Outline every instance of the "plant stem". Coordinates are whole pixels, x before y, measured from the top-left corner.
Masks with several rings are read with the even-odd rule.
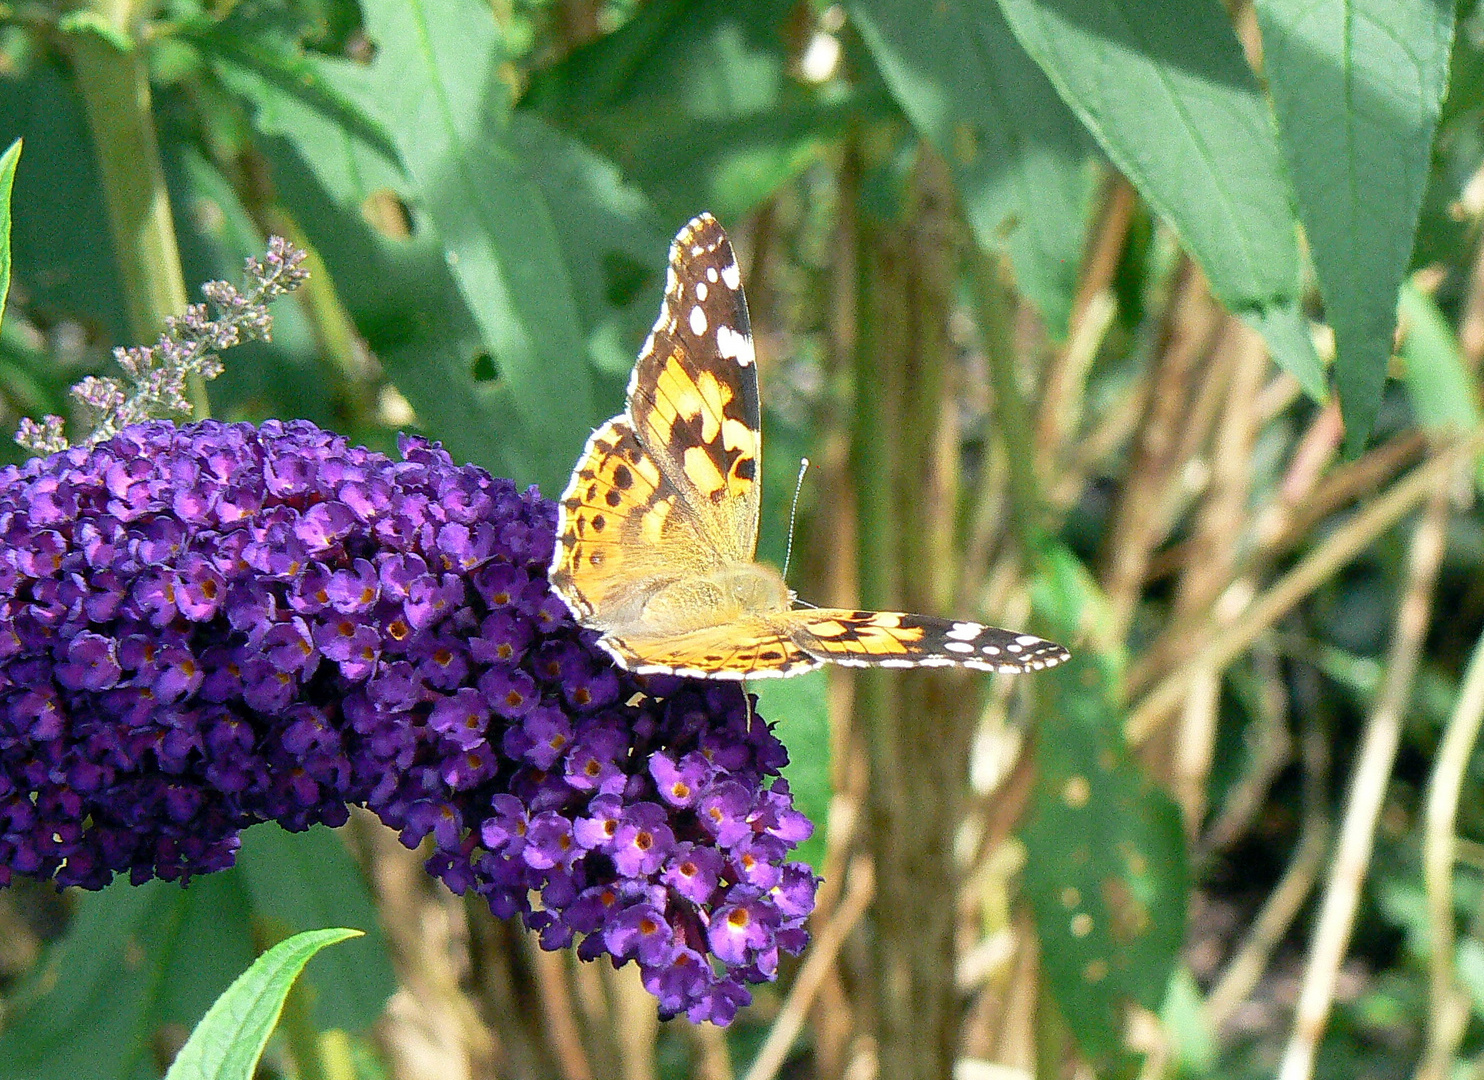
[[[163,329],[166,317],[184,312],[187,301],[169,198],[152,115],[152,99],[145,52],[132,37],[136,13],[126,0],[98,0],[89,12],[64,24],[78,85],[82,93],[96,154],[131,333],[137,343],[148,343]],[[210,415],[204,381],[197,376],[190,381],[189,396],[197,420]]]

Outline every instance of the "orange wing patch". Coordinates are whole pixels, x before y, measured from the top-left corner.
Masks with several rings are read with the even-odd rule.
[[[672,580],[685,570],[660,552],[660,546],[684,522],[685,514],[676,514],[679,495],[621,417],[613,419],[593,433],[560,502],[560,530],[549,579],[580,621],[598,626],[616,611],[632,608],[657,581]]]
[[[629,386],[627,405],[637,435],[706,524],[704,530],[725,559],[750,562],[755,550],[760,496],[757,486],[761,450],[759,389],[750,325],[735,254],[719,224],[709,215],[701,215],[678,234],[671,248],[666,291],[656,324],[641,350]]]

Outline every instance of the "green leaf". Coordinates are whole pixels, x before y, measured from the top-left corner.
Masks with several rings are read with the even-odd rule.
[[[368,885],[338,831],[320,825],[300,833],[290,833],[269,822],[244,831],[238,863],[255,924],[270,939],[328,925],[353,926],[364,932],[362,939],[326,955],[306,978],[318,991],[313,995],[311,1020],[318,1030],[368,1031],[384,1011],[386,1002],[396,990],[396,978],[389,959],[388,947]]]
[[[1285,0],[1259,0],[1257,7],[1267,74],[1279,123],[1281,140],[1329,321],[1337,338],[1336,383],[1345,421],[1347,453],[1362,450],[1379,410],[1395,326],[1397,291],[1408,266],[1428,174],[1429,152],[1447,82],[1454,4],[1440,0],[1320,0],[1298,4]]]
[[[783,772],[794,798],[794,806],[814,823],[814,832],[810,839],[800,844],[793,858],[803,859],[819,872],[823,864],[828,813],[832,795],[831,783],[830,742],[826,672],[817,671],[786,680],[759,680],[753,688],[758,696],[758,713],[774,726],[774,733],[789,751],[789,763]]]
[[[440,237],[454,280],[481,333],[497,378],[507,388],[518,430],[502,434],[520,441],[527,473],[517,479],[539,482],[550,495],[563,488],[576,453],[571,441],[574,432],[591,430],[612,408],[600,416],[569,270],[564,260],[553,205],[508,141],[509,93],[503,81],[503,42],[488,5],[475,0],[377,0],[364,4],[368,31],[378,50],[368,76],[377,115],[391,135],[417,200]]]
[[[1473,432],[1482,423],[1478,379],[1464,364],[1452,329],[1432,299],[1409,281],[1401,285],[1400,312],[1404,332],[1399,353],[1404,361],[1406,387],[1418,422],[1431,433],[1440,434]],[[1484,491],[1484,461],[1478,465],[1478,482]]]
[[[1085,238],[1087,206],[1093,175],[1090,139],[1042,73],[1015,40],[994,0],[924,6],[911,0],[859,0],[851,6],[852,17],[898,103],[921,135],[932,143],[949,164],[977,242],[988,251],[1009,249],[1019,285],[1040,310],[1052,334],[1066,335]]]
[[[323,929],[301,933],[274,946],[255,961],[212,1006],[176,1057],[166,1076],[168,1080],[250,1080],[294,982],[309,960],[323,948],[361,933],[351,929]]]
[[[427,430],[457,456],[526,482],[561,483],[591,428],[590,417],[554,438],[530,430],[529,412],[475,319],[446,257],[447,251],[416,181],[405,173],[380,119],[345,122],[347,109],[366,117],[386,107],[387,90],[374,70],[293,51],[276,27],[244,18],[238,29],[248,40],[219,50],[217,33],[195,37],[226,84],[246,100],[265,141],[285,204],[296,206],[304,231],[326,262],[343,302]],[[617,411],[635,352],[657,309],[669,231],[659,227],[644,200],[622,184],[614,167],[533,116],[515,115],[505,124],[490,123],[486,140],[519,164],[539,190],[556,229],[563,275],[586,347],[545,371],[545,381],[559,384],[565,371],[592,364],[602,415]],[[387,237],[369,227],[360,210],[368,199],[401,198],[411,216],[410,238]]]
[[[24,138],[27,167],[16,175],[13,200],[26,210],[12,222],[12,273],[15,284],[24,286],[31,309],[47,313],[49,319],[67,318],[98,327],[104,341],[127,341],[127,322],[98,168],[80,95],[53,64],[37,64],[19,78],[0,78],[0,131]]]
[[[1205,272],[1217,297],[1232,311],[1266,326],[1266,312],[1293,305],[1300,293],[1300,266],[1294,217],[1266,101],[1242,54],[1225,11],[1215,0],[1200,0],[1180,5],[1178,19],[1163,0],[999,0],[1013,32],[1117,166],[1173,228]],[[1285,363],[1309,393],[1318,396],[1322,383],[1317,366],[1306,367],[1303,354],[1273,347],[1275,359]]]
[[[1316,401],[1323,401],[1329,396],[1323,365],[1316,352],[1308,321],[1297,301],[1291,301],[1244,313],[1243,320],[1263,337],[1275,362],[1295,377],[1308,395]]]
[[[1184,937],[1190,876],[1179,809],[1170,798],[1145,779],[1124,745],[1108,676],[1098,657],[1084,651],[1045,678],[1053,686],[1038,729],[1038,778],[1024,838],[1028,852],[1025,881],[1043,951],[1043,963],[1053,995],[1085,1052],[1094,1057],[1114,1057],[1120,1052],[1128,1004],[1158,1011]]]
[[[0,157],[0,317],[2,319],[9,291],[11,274],[11,199],[14,179],[22,148],[22,141],[18,137]]]
[[[787,35],[780,32],[797,8],[793,0],[754,0],[746,4],[719,4],[706,0],[658,0],[643,5],[619,31],[599,38],[536,75],[520,106],[571,132],[613,161],[663,212],[671,231],[699,210],[708,209],[729,226],[824,154],[833,140],[852,126],[892,110],[883,94],[843,100],[839,85],[812,89],[791,76]]]
[[[256,123],[263,132],[290,132],[298,126],[319,121],[318,134],[329,139],[331,146],[353,146],[397,168],[396,150],[390,135],[351,97],[344,94],[328,74],[320,56],[305,52],[278,24],[256,19],[251,5],[219,22],[191,15],[172,27],[175,34],[200,49],[229,88],[254,102],[257,107]],[[355,160],[356,154],[344,154],[339,165],[352,177],[368,163]],[[328,160],[322,152],[316,160]]]

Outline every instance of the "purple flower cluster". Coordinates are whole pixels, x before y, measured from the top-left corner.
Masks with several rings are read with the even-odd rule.
[[[787,755],[735,684],[636,676],[615,669],[549,588],[544,572],[553,544],[554,504],[472,467],[457,467],[438,446],[405,438],[399,463],[303,422],[228,425],[209,421],[184,427],[158,422],[129,427],[109,441],[0,470],[0,886],[16,873],[97,889],[126,869],[134,880],[185,878],[232,864],[241,828],[271,818],[292,829],[345,822],[348,804],[366,804],[413,846],[433,837],[429,868],[457,892],[474,888],[500,917],[519,915],[549,949],[576,943],[579,956],[637,962],[663,1013],[726,1023],[749,996],[743,984],[773,978],[780,951],[799,952],[815,889],[812,873],[786,856],[811,830],[778,775]]]

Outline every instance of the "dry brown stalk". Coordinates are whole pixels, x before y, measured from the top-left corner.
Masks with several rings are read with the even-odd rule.
[[[1431,612],[1433,591],[1442,557],[1449,509],[1448,490],[1454,475],[1446,469],[1436,475],[1424,515],[1415,528],[1404,585],[1382,685],[1365,726],[1322,906],[1313,934],[1290,1039],[1278,1075],[1280,1080],[1309,1080],[1332,1004],[1338,973],[1346,951],[1374,843],[1374,833],[1400,739],[1402,725]],[[1450,453],[1441,460],[1456,467],[1457,458]]]
[[[580,1030],[574,1011],[570,980],[569,956],[564,952],[549,952],[541,949],[534,935],[527,935],[525,940],[536,975],[535,984],[548,1034],[550,1047],[563,1080],[591,1080],[594,1074],[580,1035]]]
[[[1484,716],[1484,637],[1480,638],[1473,651],[1456,703],[1440,743],[1428,787],[1424,830],[1423,875],[1427,894],[1430,950],[1429,965],[1429,1001],[1426,1051],[1416,1074],[1416,1080],[1441,1080],[1448,1075],[1463,1036],[1470,1009],[1470,998],[1457,987],[1454,970],[1455,929],[1453,875],[1456,858],[1455,823],[1462,786]]]
[[[1232,355],[1232,375],[1224,396],[1225,410],[1217,426],[1210,455],[1211,474],[1205,498],[1196,519],[1190,557],[1176,591],[1170,633],[1183,643],[1184,656],[1192,656],[1230,617],[1219,602],[1235,572],[1250,493],[1252,452],[1259,420],[1254,406],[1268,366],[1267,350],[1260,336],[1238,320],[1229,319],[1219,349]],[[1206,791],[1215,748],[1221,679],[1218,672],[1208,667],[1197,675],[1175,738],[1172,778],[1175,796],[1183,809],[1188,835],[1194,837],[1206,815]]]
[[[1149,379],[1145,410],[1122,492],[1113,516],[1105,549],[1103,579],[1107,601],[1109,632],[1114,640],[1122,640],[1144,586],[1149,557],[1169,529],[1171,496],[1185,462],[1180,453],[1191,437],[1187,434],[1209,372],[1204,362],[1223,315],[1209,294],[1203,277],[1190,265],[1174,300],[1168,323],[1169,338]]]
[[[1246,606],[1229,628],[1202,650],[1195,662],[1223,669],[1304,598],[1427,497],[1457,466],[1457,460],[1472,457],[1484,441],[1484,432],[1480,432],[1433,457],[1372,501],[1326,538],[1286,574]],[[1125,723],[1125,735],[1132,746],[1140,745],[1164,723],[1183,698],[1196,669],[1193,664],[1170,672],[1133,707]]]
[[[399,987],[378,1026],[377,1036],[398,1080],[464,1080],[492,1073],[498,1062],[508,1062],[508,1050],[485,1024],[463,983],[465,970],[458,959],[468,948],[458,899],[439,890],[424,871],[422,857],[402,846],[393,831],[358,811],[353,821],[357,843],[364,856]]]

